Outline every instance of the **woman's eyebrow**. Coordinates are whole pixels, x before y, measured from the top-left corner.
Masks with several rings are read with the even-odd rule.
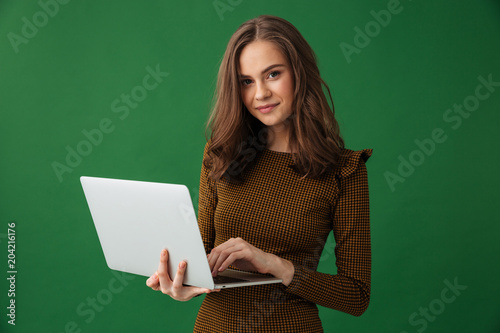
[[[263,74],[272,69],[276,67],[281,67],[286,65],[283,64],[275,64],[271,65],[264,69],[261,73]],[[242,74],[240,74],[239,77],[241,78],[245,78],[250,77],[250,76]]]

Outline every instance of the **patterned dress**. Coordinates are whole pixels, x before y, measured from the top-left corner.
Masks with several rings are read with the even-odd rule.
[[[371,262],[369,197],[366,162],[372,153],[372,148],[356,151],[342,149],[338,167],[317,179],[305,179],[290,167],[293,163],[292,154],[265,149],[256,154],[255,164],[246,172],[242,183],[236,184],[222,180],[216,185],[208,176],[208,170],[203,164],[201,172],[198,221],[206,252],[231,238],[240,237],[257,248],[291,261],[295,270],[291,285],[272,284],[225,289],[217,293],[207,294],[199,311],[193,332],[323,332],[316,304],[359,316],[368,308],[370,297]],[[335,249],[337,274],[333,275],[315,271],[328,235],[332,229],[336,244]]]

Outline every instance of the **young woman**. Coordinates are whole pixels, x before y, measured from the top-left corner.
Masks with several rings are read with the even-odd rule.
[[[162,251],[158,272],[147,281],[148,286],[169,295],[174,299],[184,301],[207,292],[195,324],[194,332],[323,332],[318,313],[317,304],[358,316],[367,309],[370,298],[371,260],[368,181],[365,163],[372,153],[371,149],[353,151],[345,148],[332,107],[328,103],[322,88],[326,88],[331,101],[330,91],[320,76],[314,53],[297,29],[284,19],[271,16],[260,16],[242,24],[230,39],[219,71],[216,100],[209,122],[211,134],[205,148],[201,172],[198,221],[213,276],[229,267],[269,274],[282,279],[282,283],[257,286],[233,288],[217,291],[181,285],[187,263],[181,262],[173,282],[167,273],[168,251]],[[333,275],[315,271],[330,230],[336,239],[335,251],[337,274]]]

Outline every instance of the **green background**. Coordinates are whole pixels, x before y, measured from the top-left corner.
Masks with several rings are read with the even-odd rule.
[[[328,308],[319,308],[325,332],[500,332],[499,278],[500,272],[498,152],[492,142],[498,142],[500,87],[480,88],[481,94],[489,93],[460,124],[443,119],[454,104],[473,103],[480,76],[500,83],[500,5],[498,1],[442,1],[402,0],[388,24],[376,25],[371,11],[387,10],[388,2],[223,0],[214,1],[70,1],[44,20],[42,5],[35,1],[1,0],[0,5],[0,258],[1,332],[169,332],[191,332],[202,297],[182,304],[144,286],[146,278],[126,274],[129,280],[109,286],[117,278],[106,265],[80,184],[80,175],[187,184],[197,207],[199,175],[205,138],[204,134],[219,62],[229,38],[241,23],[262,13],[280,16],[295,24],[317,53],[322,76],[331,87],[337,115],[348,149],[374,148],[373,155],[367,163],[370,184],[373,262],[371,303],[366,313],[358,318]],[[16,326],[7,325],[7,222],[16,221]],[[156,66],[170,74],[126,115],[114,112],[111,104],[123,94],[139,93],[143,78]],[[95,130],[103,119],[110,119],[113,129],[87,151],[83,131]],[[67,148],[77,149],[78,144],[87,153],[58,179],[52,163],[66,164]],[[355,45],[356,27],[364,32],[368,24],[372,38],[348,58],[342,53],[341,43]],[[441,128],[446,138],[425,156],[414,140],[429,142],[433,130]],[[402,159],[419,164],[391,187],[386,178],[388,172],[396,176]],[[24,19],[40,24],[37,33],[16,46],[11,41],[13,34],[23,38]],[[318,270],[335,273],[335,257],[325,250]],[[467,287],[455,295],[447,290],[446,280]],[[100,299],[94,309],[87,302],[96,297]],[[430,307],[427,318],[418,312]]]

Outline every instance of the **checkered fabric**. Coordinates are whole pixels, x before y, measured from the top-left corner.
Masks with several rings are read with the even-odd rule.
[[[274,284],[224,289],[220,292],[206,295],[198,314],[193,332],[323,332],[322,325],[318,313],[317,304],[358,316],[362,314],[368,306],[370,297],[371,257],[369,214],[369,197],[366,162],[372,153],[372,148],[356,151],[342,149],[338,167],[320,178],[300,180],[301,176],[289,166],[293,165],[292,154],[265,149],[257,154],[255,164],[245,173],[243,183],[235,184],[222,180],[216,185],[208,176],[208,170],[203,164],[201,172],[198,221],[206,252],[231,238],[240,237],[258,248],[293,262],[295,270],[293,279],[289,286]],[[332,275],[315,271],[328,235],[332,229],[336,243],[335,250],[337,274]]]

